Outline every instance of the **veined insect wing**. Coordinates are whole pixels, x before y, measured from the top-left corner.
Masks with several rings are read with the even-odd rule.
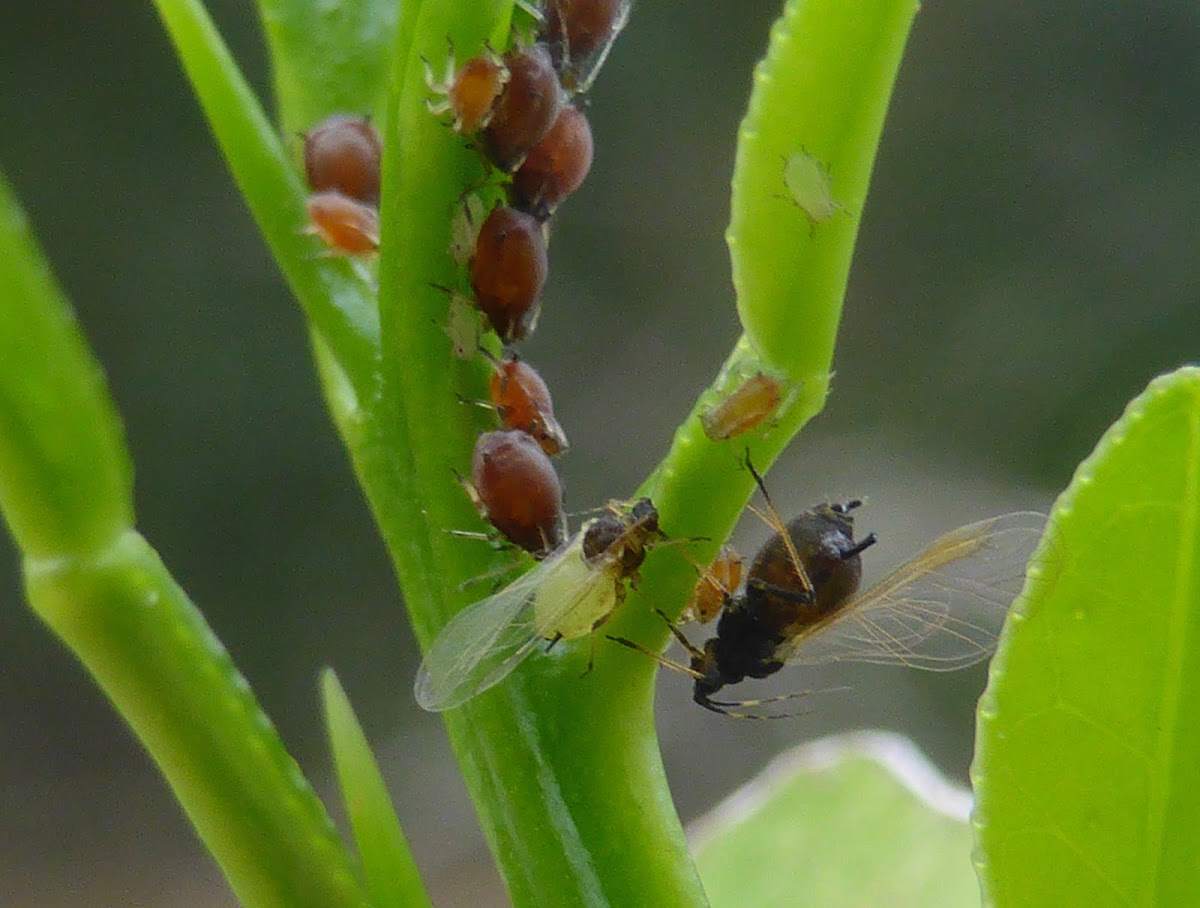
[[[590,628],[616,607],[621,551],[619,546],[590,561],[583,558],[582,543],[585,530],[509,586],[458,613],[439,633],[423,659],[413,689],[418,705],[429,711],[443,711],[456,707],[500,682],[542,643],[550,643],[557,628]],[[571,632],[563,637],[579,636]]]
[[[802,629],[776,655],[787,663],[813,664],[846,661],[905,666],[935,671],[957,670],[984,660],[993,652],[1007,609],[1024,584],[1026,565],[1038,544],[1047,518],[1037,512],[1016,512],[976,522],[948,532],[869,589],[856,594],[824,620]]]

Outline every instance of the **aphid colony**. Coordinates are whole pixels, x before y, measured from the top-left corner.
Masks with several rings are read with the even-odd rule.
[[[430,111],[470,140],[503,184],[504,200],[487,211],[478,195],[464,198],[449,246],[450,256],[464,268],[471,295],[448,290],[447,330],[456,357],[484,356],[490,365],[489,402],[502,426],[477,438],[469,478],[459,478],[493,535],[456,531],[455,535],[505,539],[540,562],[512,584],[458,613],[430,645],[413,688],[419,705],[428,710],[451,709],[498,683],[535,650],[590,635],[594,652],[597,630],[622,603],[649,549],[665,537],[650,499],[613,503],[570,536],[553,458],[569,446],[543,378],[509,348],[498,357],[481,344],[476,311],[506,347],[534,331],[548,271],[547,224],[557,207],[581,185],[591,166],[594,141],[585,115],[572,99],[589,88],[628,15],[632,0],[543,0],[534,35],[518,36],[503,54],[488,48],[459,64],[452,49],[439,79],[427,65]],[[789,697],[723,702],[712,697],[725,686],[772,675],[787,663],[856,660],[940,670],[962,667],[988,656],[1045,520],[1041,515],[1019,512],[972,524],[946,534],[867,592],[859,592],[862,553],[877,542],[874,533],[854,540],[854,513],[861,501],[818,505],[785,524],[772,504],[760,476],[746,460],[767,505],[760,515],[774,532],[746,568],[740,555],[725,547],[699,580],[684,617],[702,624],[717,619],[716,632],[703,646],[692,645],[674,623],[662,616],[690,659],[681,664],[626,638],[610,638],[694,679],[694,702],[717,713],[758,718],[772,714],[748,711]],[[366,119],[334,115],[304,136],[311,228],[335,254],[364,255],[377,251],[380,138]],[[700,417],[704,433],[716,443],[741,435],[772,419],[787,396],[779,379],[762,372],[748,375]],[[787,188],[798,179],[789,161]]]

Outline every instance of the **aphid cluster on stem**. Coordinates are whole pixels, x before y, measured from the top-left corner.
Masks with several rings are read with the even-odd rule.
[[[462,268],[463,289],[448,288],[447,330],[456,356],[482,355],[491,362],[490,401],[504,429],[485,433],[477,440],[469,491],[481,516],[508,542],[543,560],[566,540],[561,487],[550,459],[567,449],[567,437],[554,416],[549,388],[536,370],[510,350],[500,357],[491,354],[462,311],[462,301],[469,300],[505,347],[528,338],[537,325],[548,272],[548,222],[560,204],[581,186],[590,168],[594,143],[586,115],[571,100],[593,77],[628,13],[628,0],[605,4],[545,0],[536,27],[514,35],[508,50],[485,47],[463,61],[451,46],[441,74],[426,60],[427,107],[433,115],[447,118],[446,127],[468,138],[505,197],[489,209],[479,194],[466,194],[453,222],[448,253]]]

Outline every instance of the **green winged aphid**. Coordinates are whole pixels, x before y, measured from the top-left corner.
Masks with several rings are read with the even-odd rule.
[[[657,509],[647,497],[632,502],[614,503],[600,516],[586,523],[576,536],[506,588],[459,612],[440,632],[426,654],[413,687],[417,703],[428,711],[443,711],[459,705],[500,682],[542,642],[548,650],[560,641],[585,637],[605,622],[624,600],[649,549],[665,536],[659,528]]]
[[[845,211],[844,205],[833,197],[830,174],[826,165],[806,150],[802,149],[784,158],[783,178],[789,199],[800,208],[814,228],[839,213]]]

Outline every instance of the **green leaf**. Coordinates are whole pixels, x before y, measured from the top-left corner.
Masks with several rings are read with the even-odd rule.
[[[812,906],[830,908],[884,905],[959,908],[979,903],[978,884],[970,866],[971,834],[966,819],[971,795],[947,783],[906,738],[869,733],[815,742],[777,758],[762,774],[727,799],[692,830],[698,867],[713,908]]]
[[[322,675],[322,692],[327,724],[340,786],[353,830],[368,887],[374,908],[420,908],[430,904],[377,763],[351,705],[334,671],[327,668]]]
[[[339,113],[370,115],[380,111],[400,9],[400,0],[344,0],[334,3],[312,0],[258,0],[273,69],[280,120],[286,131],[303,131],[328,114]]]
[[[1001,905],[1183,905],[1195,903],[1200,884],[1200,786],[1195,783],[1200,760],[1200,432],[1200,370],[1188,367],[1154,381],[1105,435],[1056,504],[1042,549],[1034,558],[1026,591],[1009,619],[980,708],[974,776],[978,798],[976,817],[979,871],[990,903]]]
[[[91,552],[109,543],[133,523],[132,471],[119,418],[106,389],[101,368],[91,355],[73,314],[42,255],[16,198],[0,175],[0,506],[21,549],[34,557]]]
[[[247,84],[200,0],[155,0],[156,6],[230,168],[271,250],[315,331],[349,381],[356,399],[345,403],[352,408],[374,397],[378,378],[379,334],[378,314],[371,279],[361,263],[325,256],[318,240],[301,232],[307,223],[304,188],[296,165]]]

